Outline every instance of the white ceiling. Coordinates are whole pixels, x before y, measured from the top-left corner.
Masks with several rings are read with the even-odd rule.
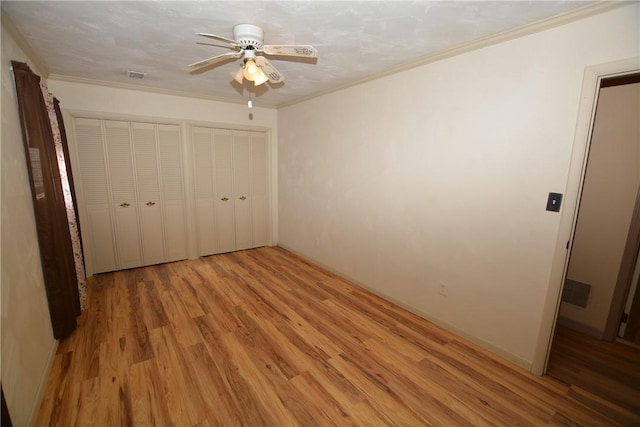
[[[52,75],[56,75],[161,88],[230,100],[247,99],[247,90],[253,90],[257,105],[280,105],[351,83],[402,65],[505,31],[585,6],[587,2],[571,1],[259,1],[9,1],[1,0],[2,12],[7,14],[40,60]],[[229,73],[241,62],[229,63],[199,74],[192,74],[186,65],[228,51],[218,47],[196,45],[196,41],[211,42],[194,34],[198,32],[216,33],[232,39],[232,26],[238,23],[252,23],[263,27],[266,44],[311,44],[317,48],[319,57],[316,63],[294,62],[273,59],[273,63],[285,77],[285,82],[277,87],[268,83],[257,88],[248,85],[243,88],[232,80]],[[127,69],[149,73],[144,80],[133,80],[126,76]]]

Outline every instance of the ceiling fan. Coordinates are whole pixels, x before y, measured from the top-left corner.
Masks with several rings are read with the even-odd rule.
[[[225,53],[190,64],[189,67],[196,69],[215,65],[229,59],[238,59],[242,58],[243,62],[239,68],[231,72],[232,77],[241,85],[246,78],[257,86],[269,81],[273,83],[279,83],[284,81],[284,77],[264,55],[281,57],[286,60],[290,57],[317,58],[317,50],[311,45],[263,45],[264,35],[262,28],[251,24],[238,24],[233,27],[233,39],[213,34],[203,33],[196,33],[198,35],[210,38],[227,44],[221,45],[206,43],[199,43],[232,49],[234,52]]]

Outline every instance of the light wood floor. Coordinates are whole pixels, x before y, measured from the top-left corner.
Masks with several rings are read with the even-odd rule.
[[[100,275],[91,283],[88,308],[76,333],[60,344],[36,425],[137,425],[205,426],[210,425],[284,426],[295,425],[627,425],[640,424],[640,415],[600,396],[549,377],[537,377],[281,249],[263,248],[187,261]]]

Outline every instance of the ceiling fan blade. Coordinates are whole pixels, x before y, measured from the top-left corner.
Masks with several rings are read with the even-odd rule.
[[[221,36],[213,34],[205,33],[197,33],[197,35],[198,35],[214,39],[220,41],[228,43],[234,46],[239,46],[241,45],[234,40]]]
[[[257,64],[261,67],[264,73],[267,77],[271,83],[280,83],[284,81],[284,76],[265,58],[261,56],[257,56],[255,60]]]
[[[230,52],[219,55],[206,59],[190,64],[189,63],[189,67],[194,68],[198,68],[206,66],[210,66],[223,61],[227,59],[236,59],[242,57],[242,52]]]
[[[233,50],[237,50],[240,48],[237,46],[233,46],[218,44],[202,42],[196,42],[196,44],[210,46],[219,47]]]
[[[264,54],[270,55],[285,56],[302,57],[313,58],[317,57],[317,50],[313,46],[307,45],[264,45],[261,49]]]

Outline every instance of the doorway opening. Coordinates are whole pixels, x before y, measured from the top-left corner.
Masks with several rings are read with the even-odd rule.
[[[616,398],[618,403],[630,410],[639,411],[640,391],[640,293],[637,289],[640,272],[640,129],[638,121],[640,114],[640,73],[636,70],[629,73],[607,77],[600,76],[596,96],[595,111],[591,124],[571,240],[564,276],[563,290],[554,333],[551,342],[546,373],[576,387]]]
[[[637,123],[640,112],[640,72],[626,75],[604,78],[600,82],[596,111],[592,125],[590,142],[572,241],[562,294],[562,300],[558,318],[559,324],[606,341],[611,341],[616,338],[626,307],[632,308],[628,297],[633,297],[635,286],[634,280],[640,246],[640,201],[638,197],[640,186],[640,130]]]

